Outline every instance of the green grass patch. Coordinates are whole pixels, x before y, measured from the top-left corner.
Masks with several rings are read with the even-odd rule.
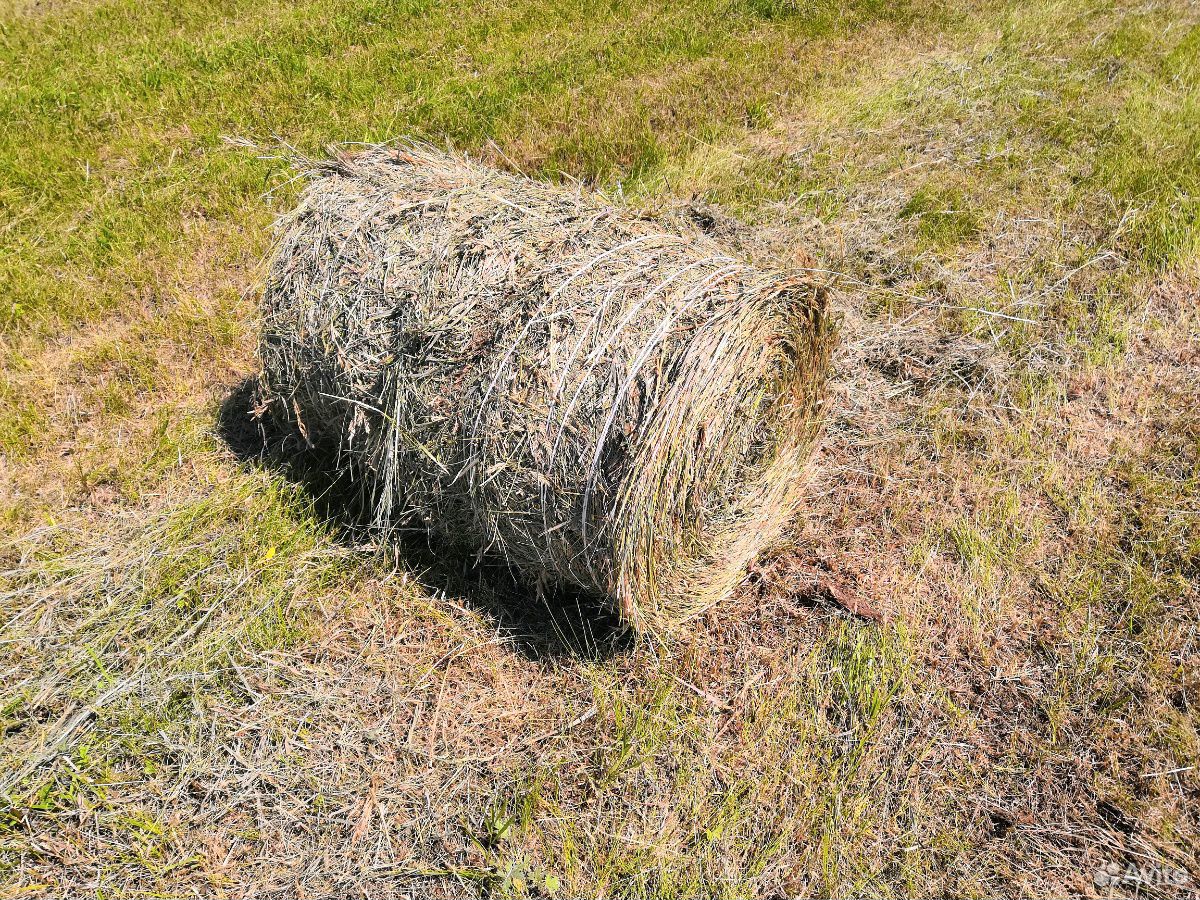
[[[194,253],[187,224],[202,220],[249,222],[260,233],[268,219],[258,199],[282,165],[223,148],[224,136],[248,137],[272,145],[276,137],[312,153],[328,142],[385,140],[409,134],[474,150],[491,146],[533,172],[605,180],[637,176],[687,147],[696,132],[712,136],[746,118],[763,121],[799,63],[781,64],[801,42],[834,38],[874,21],[906,22],[918,14],[905,3],[782,4],[774,11],[739,1],[668,8],[646,2],[622,6],[579,0],[548,6],[530,2],[497,6],[360,0],[332,4],[226,3],[217,17],[206,3],[104,3],[5,21],[0,60],[0,202],[11,224],[0,263],[0,322],[10,329],[89,319],[134,293],[156,293],[153,260]],[[261,250],[261,238],[243,249],[242,264]]]
[[[969,197],[962,189],[954,186],[924,185],[915,192],[900,211],[900,218],[915,220],[919,239],[939,247],[952,246],[977,236],[981,229],[981,223]]]

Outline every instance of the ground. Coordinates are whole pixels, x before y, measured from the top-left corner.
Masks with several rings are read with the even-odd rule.
[[[1200,262],[1200,8],[1183,0],[1042,0],[929,4],[915,0],[488,3],[4,0],[0,23],[0,896],[1066,896],[1193,896],[1200,892]],[[665,641],[620,635],[602,611],[545,611],[521,588],[411,548],[376,545],[347,528],[316,490],[244,452],[244,380],[255,372],[256,292],[272,218],[295,198],[286,156],[334,142],[424,137],[540,178],[576,180],[657,216],[691,215],[764,266],[814,265],[828,278],[842,323],[824,435],[792,537],[748,572],[738,596]]]

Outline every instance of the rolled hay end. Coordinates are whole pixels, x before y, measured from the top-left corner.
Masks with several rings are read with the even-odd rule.
[[[421,146],[379,146],[307,167],[310,180],[296,209],[282,219],[263,295],[262,378],[271,405],[358,490],[374,526],[428,532],[468,552],[505,558],[521,574],[608,597],[628,623],[642,631],[665,629],[717,603],[738,583],[751,559],[779,536],[797,506],[809,453],[819,428],[822,390],[832,338],[822,287],[802,274],[767,273],[738,259],[709,237],[608,206],[583,193],[532,181]]]

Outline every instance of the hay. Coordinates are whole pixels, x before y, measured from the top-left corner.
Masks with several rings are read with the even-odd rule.
[[[526,576],[612,598],[625,621],[640,629],[666,627],[710,606],[736,585],[751,558],[778,534],[795,506],[819,419],[820,395],[831,340],[822,290],[805,276],[763,272],[733,257],[710,237],[604,205],[580,192],[537,183],[420,146],[378,147],[306,167],[309,183],[296,210],[283,219],[263,298],[264,330],[260,350],[267,396],[309,445],[329,452],[332,468],[354,480],[375,526],[426,531],[473,553],[501,557]]]

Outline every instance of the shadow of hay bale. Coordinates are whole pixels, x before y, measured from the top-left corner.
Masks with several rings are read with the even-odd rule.
[[[261,413],[258,378],[251,376],[239,383],[222,402],[216,422],[216,433],[240,462],[272,472],[303,488],[310,495],[319,514],[332,529],[336,539],[351,544],[374,543],[385,552],[393,552],[427,592],[448,594],[495,621],[498,629],[510,639],[512,646],[529,659],[548,661],[566,658],[599,660],[629,651],[634,636],[605,599],[558,587],[530,587],[505,566],[489,559],[481,560],[435,542],[426,531],[393,532],[384,537],[370,523],[370,511],[362,507],[362,492],[350,488],[344,470],[339,476],[336,465],[317,450],[309,447],[293,426]]]

